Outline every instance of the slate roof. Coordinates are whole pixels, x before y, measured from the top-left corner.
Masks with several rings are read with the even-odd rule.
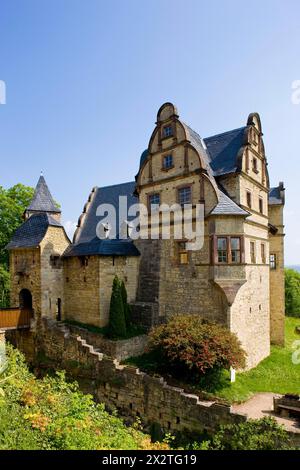
[[[219,176],[237,171],[237,159],[238,153],[244,142],[244,137],[247,126],[236,129],[209,137],[202,139],[199,134],[186,124],[182,122],[190,138],[191,143],[198,151],[202,157],[209,173],[214,176]],[[140,168],[148,156],[148,149],[145,149],[141,155],[140,160]]]
[[[43,176],[41,175],[36,186],[33,198],[28,208],[27,207],[27,211],[48,212],[59,213],[61,212],[55,203],[50,192],[45,180]]]
[[[210,165],[213,172],[214,176],[219,176],[237,171],[237,155],[244,142],[245,131],[247,128],[246,126],[240,128],[206,138],[204,140],[211,158]]]
[[[131,240],[124,240],[112,239],[100,240],[97,236],[94,239],[88,242],[82,243],[77,243],[68,247],[64,254],[64,257],[78,256],[100,255],[105,256],[139,256],[140,254],[138,250],[134,244]]]
[[[101,255],[129,256],[138,256],[139,252],[131,240],[120,240],[118,236],[119,216],[119,196],[127,196],[127,205],[128,209],[132,205],[138,202],[138,198],[133,195],[135,188],[135,182],[129,182],[95,189],[96,193],[88,209],[86,216],[80,229],[75,243],[68,248],[63,256],[85,256],[95,254]],[[102,204],[110,204],[115,208],[116,214],[116,239],[110,239],[102,240],[96,236],[96,231],[98,223],[105,217],[107,217],[107,212],[101,216],[97,216],[97,208]],[[131,221],[135,216],[129,216],[125,211],[124,216],[124,220]],[[113,220],[110,225],[112,226]]]
[[[269,204],[272,205],[280,205],[284,203],[284,201],[281,195],[281,191],[284,191],[283,183],[282,183],[277,187],[270,188],[269,193]]]
[[[29,248],[38,247],[40,243],[43,239],[49,226],[55,226],[63,228],[61,224],[50,215],[46,213],[37,213],[39,214],[34,214],[25,221],[16,231],[13,236],[11,241],[6,247],[6,249],[21,248]]]
[[[249,212],[248,212],[243,209],[238,205],[227,195],[220,188],[219,191],[219,201],[218,203],[210,213],[210,215],[230,215],[243,216],[245,217],[249,215]]]

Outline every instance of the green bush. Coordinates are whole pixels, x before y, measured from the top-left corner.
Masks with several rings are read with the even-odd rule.
[[[192,376],[197,380],[210,371],[220,369],[237,368],[241,368],[245,366],[245,353],[242,349],[240,343],[235,335],[222,325],[206,322],[197,315],[179,315],[171,318],[167,324],[153,328],[150,334],[150,346],[159,350],[163,361],[168,362],[174,374],[180,376]]]
[[[124,309],[120,282],[117,276],[114,277],[110,305],[109,321],[108,330],[109,337],[114,338],[126,338],[126,325]]]
[[[7,344],[8,367],[0,377],[0,385],[1,389],[0,398],[0,450],[35,450],[39,449],[60,450],[73,450],[126,449],[130,450],[149,449],[168,449],[167,445],[163,443],[152,444],[149,436],[142,433],[135,427],[126,427],[122,421],[115,415],[111,415],[106,412],[103,405],[94,403],[91,395],[83,394],[79,389],[77,383],[68,383],[63,372],[58,372],[54,377],[46,376],[42,379],[38,379],[28,370],[23,355]]]
[[[127,329],[131,326],[132,322],[131,321],[131,308],[127,301],[127,292],[125,284],[123,280],[122,279],[120,286],[121,290],[121,294],[123,302],[124,313],[125,317],[125,321]]]
[[[274,418],[269,417],[265,417],[258,420],[250,420],[244,423],[221,426],[219,431],[215,434],[211,440],[193,444],[192,448],[200,450],[285,450],[292,449],[290,438],[288,434],[281,425],[276,422]]]
[[[292,269],[285,269],[285,306],[286,314],[291,316],[300,317],[300,273]]]

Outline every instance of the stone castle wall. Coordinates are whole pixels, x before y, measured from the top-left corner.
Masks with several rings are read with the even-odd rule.
[[[121,417],[125,418],[126,422],[133,423],[137,418],[141,419],[144,429],[149,431],[154,423],[160,425],[163,432],[194,434],[200,434],[205,431],[214,432],[221,424],[245,422],[246,416],[231,412],[231,407],[225,404],[207,401],[201,401],[198,396],[186,393],[181,389],[168,385],[162,378],[152,377],[131,366],[120,365],[118,361],[94,350],[95,349],[79,336],[72,334],[65,328],[58,327],[55,322],[43,319],[36,334],[30,332],[35,351],[35,362],[38,357],[44,357],[47,361],[47,366],[65,369],[75,378],[84,382],[85,391],[91,392],[98,401],[105,404],[109,411],[117,410]],[[19,348],[24,350],[25,343],[19,343],[23,333],[18,332]]]

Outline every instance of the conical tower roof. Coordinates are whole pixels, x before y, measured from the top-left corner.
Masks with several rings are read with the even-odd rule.
[[[59,213],[62,211],[57,206],[50,192],[43,175],[41,175],[36,186],[33,198],[28,208],[27,207],[27,212],[42,212]]]

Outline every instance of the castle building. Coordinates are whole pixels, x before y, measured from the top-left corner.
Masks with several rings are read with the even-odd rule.
[[[206,319],[224,324],[238,336],[247,355],[247,367],[252,368],[270,353],[270,343],[284,345],[284,227],[283,223],[284,189],[283,183],[270,189],[260,116],[256,113],[250,114],[245,126],[203,139],[179,118],[177,110],[173,104],[165,103],[158,111],[156,124],[146,150],[142,153],[135,181],[101,188],[93,188],[81,215],[71,244],[60,221],[60,210],[56,205],[42,175],[39,180],[33,199],[24,216],[25,221],[17,230],[8,246],[10,253],[11,291],[11,305],[32,308],[34,320],[44,315],[58,320],[67,319],[98,326],[107,325],[113,277],[117,275],[125,282],[135,321],[149,328],[176,314],[197,314]],[[150,210],[140,221],[139,228],[142,233],[150,229],[153,214],[157,205],[190,204],[190,220],[195,224],[197,207],[201,206],[203,213],[203,246],[196,250],[188,250],[189,239],[175,237],[176,210],[170,216],[171,233],[169,238],[162,237],[162,222],[158,215],[155,237],[132,239],[129,229],[134,218],[132,214],[119,212],[121,196],[126,197],[128,207],[140,203]],[[116,224],[113,228],[107,224],[103,212],[98,210],[104,204],[115,208]],[[120,236],[119,226],[128,231],[127,236]]]

